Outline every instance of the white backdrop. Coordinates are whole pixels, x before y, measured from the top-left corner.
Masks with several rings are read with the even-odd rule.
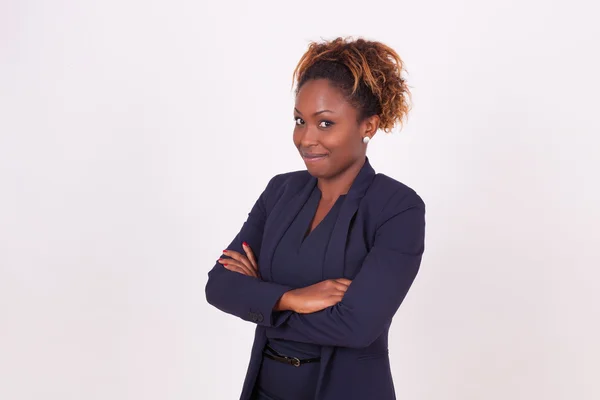
[[[406,63],[415,104],[405,129],[388,136],[380,132],[369,145],[368,155],[375,169],[410,185],[423,197],[427,206],[426,250],[418,277],[395,318],[390,335],[390,352],[398,399],[415,400],[600,399],[599,225],[600,221],[598,94],[600,90],[597,12],[583,1],[385,1],[221,2],[110,0],[98,2],[1,0],[0,5],[0,400],[237,399],[248,362],[254,325],[210,308],[203,296],[207,273],[240,226],[271,175],[304,167],[292,143],[293,130],[291,73],[310,40],[347,35],[382,41],[397,50]]]

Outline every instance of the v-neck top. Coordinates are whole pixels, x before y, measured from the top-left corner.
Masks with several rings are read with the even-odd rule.
[[[308,233],[322,196],[320,189],[316,185],[298,213],[281,238],[273,254],[271,276],[274,282],[296,288],[309,286],[323,280],[323,269],[326,250],[342,204],[347,195],[341,195],[323,219],[312,231]],[[321,363],[309,363],[296,368],[264,357],[256,383],[260,399],[284,400],[301,400],[314,399]],[[321,357],[321,345],[268,338],[268,344],[279,353],[291,357],[303,358]]]
[[[309,229],[322,196],[320,189],[315,185],[309,197],[282,237],[275,250],[272,262],[272,278],[274,282],[296,288],[309,286],[323,280],[323,271],[324,259],[332,231],[337,219],[340,208],[346,196],[340,195],[330,210],[317,226],[308,234]],[[304,358],[316,357],[320,356],[320,346],[311,344],[274,339],[269,339],[269,345],[282,354],[293,357]]]

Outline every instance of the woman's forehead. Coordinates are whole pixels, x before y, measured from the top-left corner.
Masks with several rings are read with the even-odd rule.
[[[352,108],[348,102],[344,97],[340,89],[333,86],[325,79],[320,79],[307,82],[300,88],[296,97],[295,106],[296,110],[306,116],[311,116],[324,110],[328,110],[333,113],[342,113],[347,111]]]

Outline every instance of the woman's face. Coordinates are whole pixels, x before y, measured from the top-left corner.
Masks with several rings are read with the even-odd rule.
[[[359,124],[357,120],[358,111],[350,104],[346,100],[339,89],[332,87],[327,79],[319,79],[306,82],[299,91],[296,97],[294,113],[295,123],[293,139],[306,165],[308,172],[313,176],[321,178],[332,178],[344,171],[354,163],[362,161],[366,153],[366,145],[361,141],[365,135],[373,136],[371,119]]]

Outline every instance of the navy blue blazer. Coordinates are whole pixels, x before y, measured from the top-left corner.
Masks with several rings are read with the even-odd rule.
[[[425,204],[419,195],[408,186],[383,174],[376,173],[366,158],[343,203],[326,252],[322,279],[345,278],[353,280],[341,302],[324,310],[310,314],[300,314],[290,311],[277,312],[272,310],[281,295],[292,288],[271,281],[271,264],[275,247],[317,183],[317,179],[304,170],[280,174],[273,177],[254,205],[241,229],[228,248],[244,254],[242,242],[247,241],[257,256],[261,279],[227,270],[217,262],[210,272],[205,289],[207,301],[219,309],[257,325],[248,368],[240,400],[250,400],[260,366],[263,348],[268,338],[277,338],[322,345],[321,363],[315,400],[366,399],[385,400],[396,399],[388,355],[388,332],[393,317],[407,293],[418,272],[424,250],[425,224]]]

